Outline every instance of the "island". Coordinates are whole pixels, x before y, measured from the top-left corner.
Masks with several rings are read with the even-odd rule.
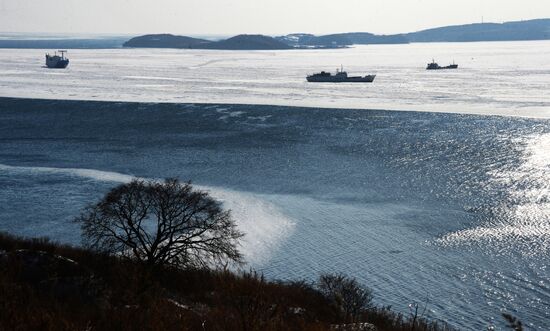
[[[240,50],[281,50],[293,48],[291,46],[276,39],[268,36],[260,35],[238,35],[228,39],[216,41],[195,38],[184,36],[177,36],[170,34],[152,34],[133,38],[123,44],[124,47],[143,48],[178,48],[197,49]]]

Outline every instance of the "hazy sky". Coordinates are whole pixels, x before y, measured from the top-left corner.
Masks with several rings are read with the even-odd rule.
[[[381,33],[409,32],[425,28],[447,25],[478,22],[482,20],[496,22],[537,18],[550,18],[550,0],[321,0],[0,0],[0,32],[107,33],[117,33],[132,34],[165,32],[182,34],[201,35],[207,34],[226,35],[245,33],[282,34],[292,32],[303,32],[320,33],[362,31]]]

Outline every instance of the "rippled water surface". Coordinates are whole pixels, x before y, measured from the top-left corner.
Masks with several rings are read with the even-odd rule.
[[[242,249],[251,266],[276,279],[316,278],[322,271],[341,271],[356,276],[375,291],[376,301],[406,312],[409,302],[427,302],[429,317],[443,319],[466,330],[483,330],[492,323],[501,325],[500,311],[511,311],[536,330],[550,329],[550,121],[541,119],[455,114],[282,107],[257,105],[118,103],[0,99],[0,230],[28,236],[46,235],[65,242],[80,243],[79,230],[70,221],[86,204],[95,201],[111,187],[134,177],[156,178],[174,176],[192,180],[231,207],[241,229],[247,233]]]

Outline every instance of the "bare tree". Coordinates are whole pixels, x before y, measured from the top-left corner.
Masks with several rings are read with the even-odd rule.
[[[239,239],[244,235],[237,229],[229,211],[223,211],[220,202],[215,200],[206,192],[194,189],[190,183],[182,183],[175,179],[168,179],[163,182],[136,180],[114,188],[99,202],[86,208],[76,220],[81,226],[84,244],[91,249],[132,258],[151,265],[167,265],[180,268],[187,267],[209,267],[230,262],[241,263],[242,257],[237,248]]]
[[[344,316],[346,322],[357,322],[359,317],[362,312],[371,307],[372,299],[372,290],[369,289],[362,286],[353,278],[351,278],[342,274],[324,274],[319,277],[318,286],[322,293],[340,309]]]

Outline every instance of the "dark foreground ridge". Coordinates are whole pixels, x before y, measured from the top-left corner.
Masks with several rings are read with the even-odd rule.
[[[184,270],[165,268],[150,268],[145,265],[68,246],[52,243],[45,239],[26,239],[0,234],[0,330],[239,330],[433,330],[454,330],[439,323],[429,322],[415,316],[407,317],[394,313],[388,308],[372,308],[364,312],[354,324],[354,328],[347,326],[337,307],[314,285],[303,281],[289,282],[268,281],[256,273],[234,273],[227,271],[211,271],[202,269]]]

